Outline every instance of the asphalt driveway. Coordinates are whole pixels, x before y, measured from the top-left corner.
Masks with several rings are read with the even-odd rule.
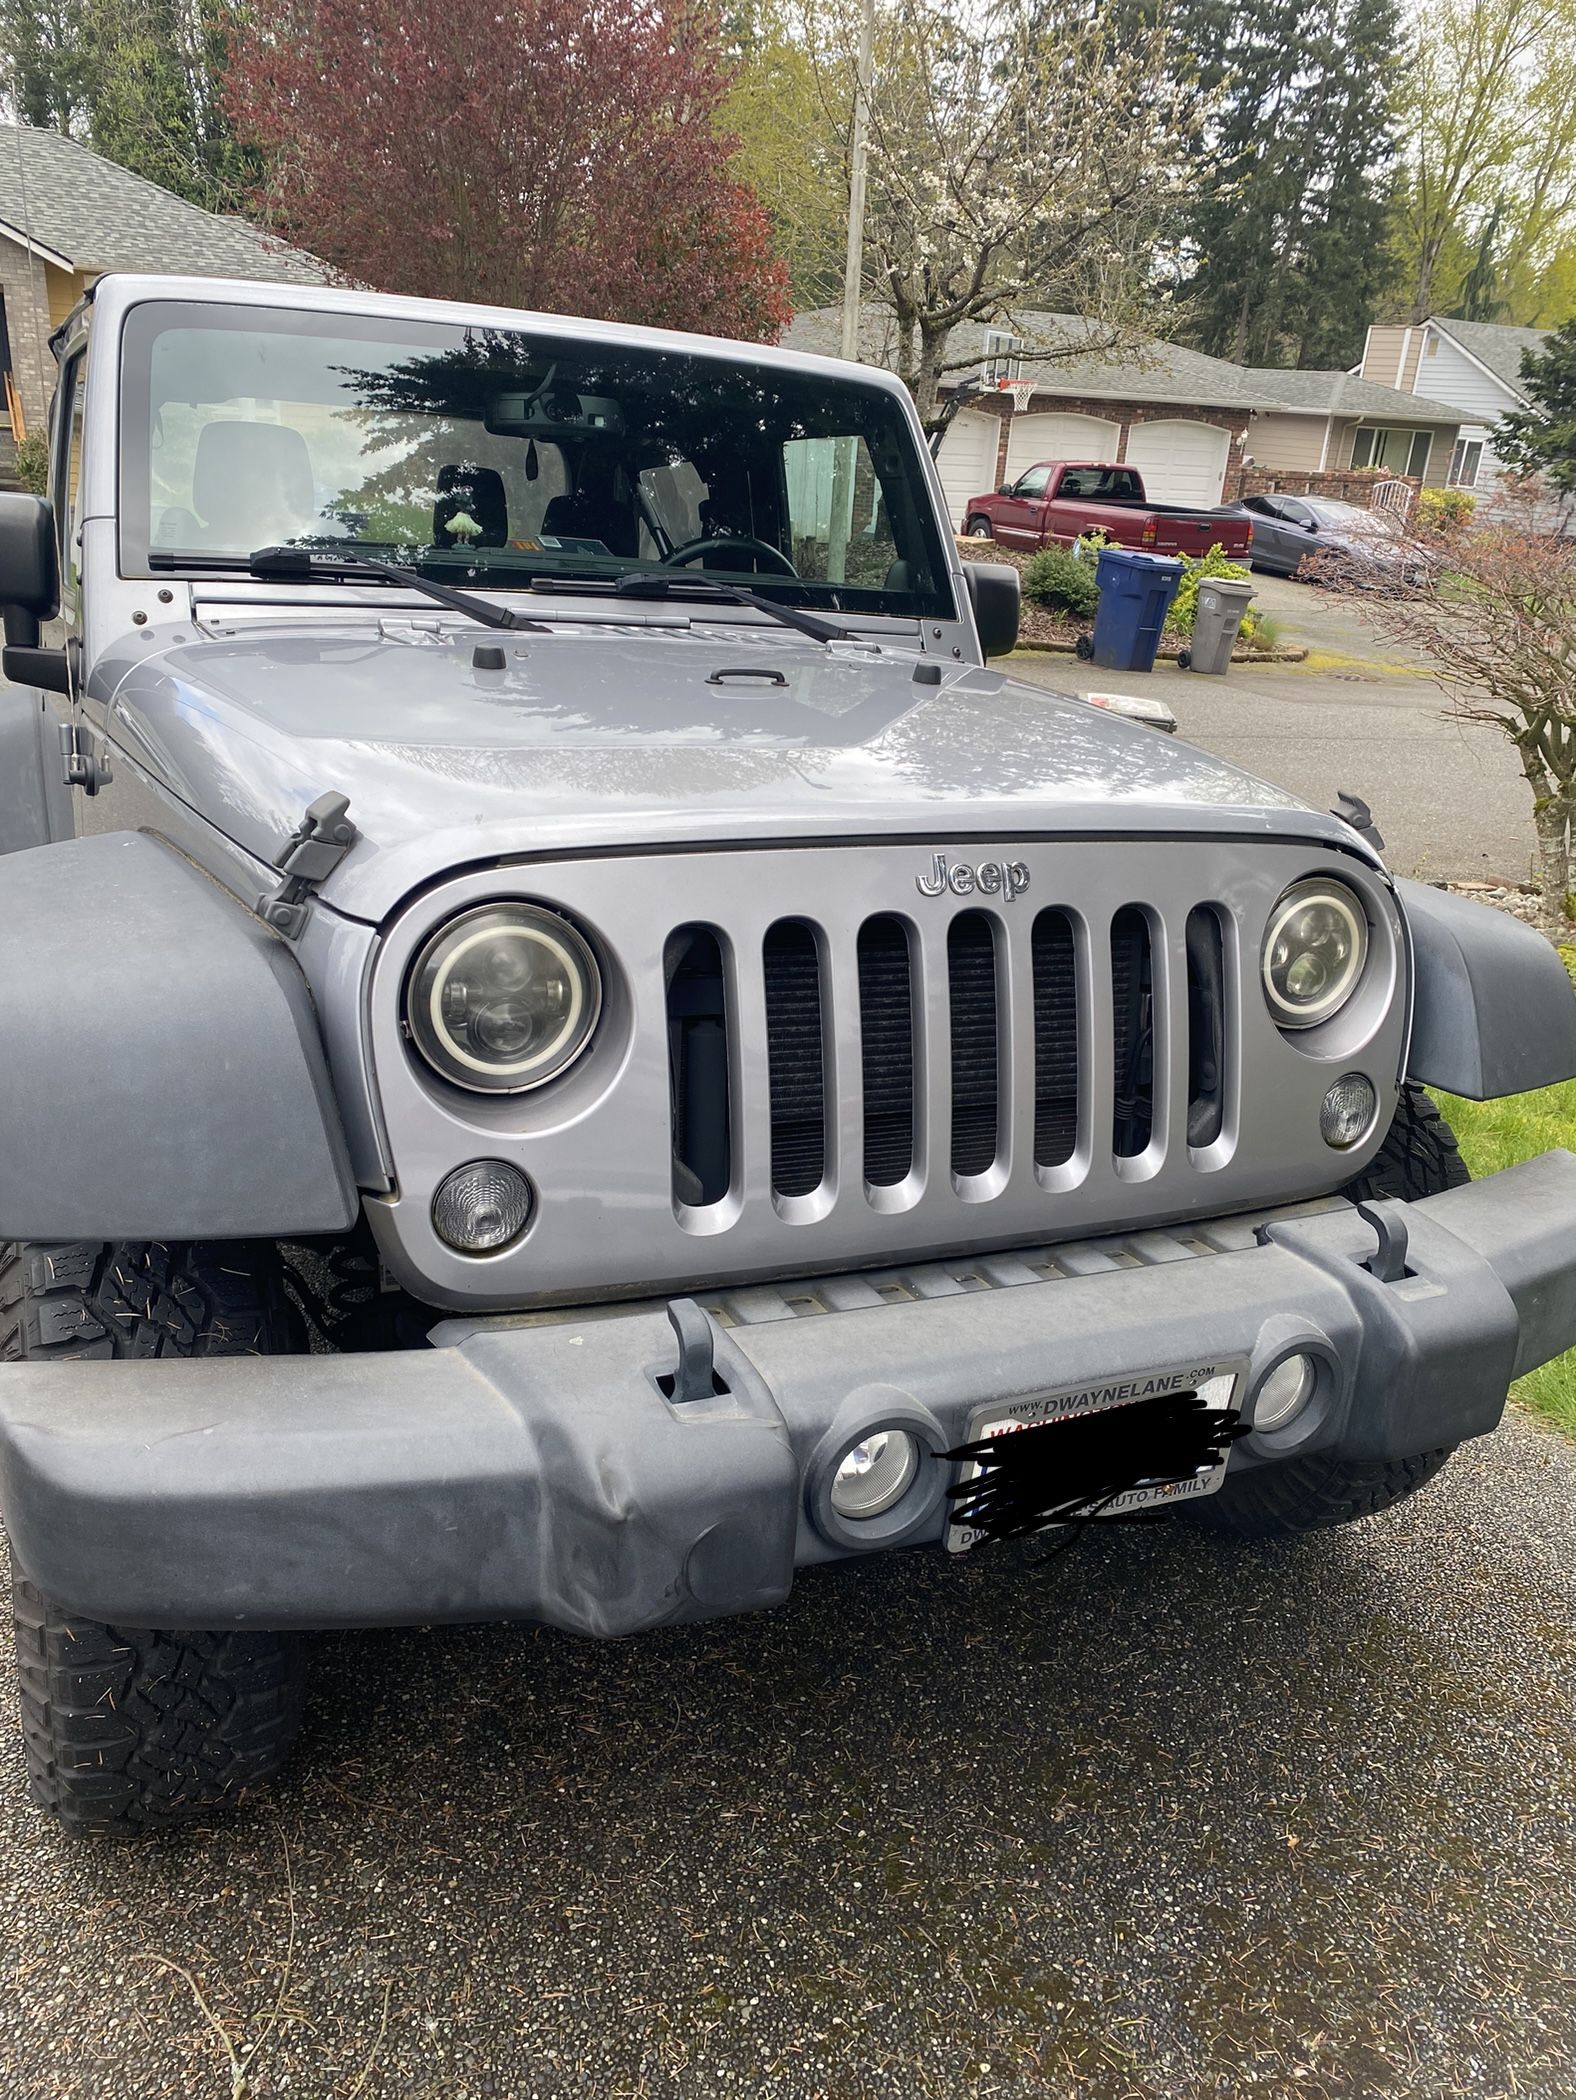
[[[1256,575],[1255,598],[1282,626],[1286,639],[1311,650],[1303,664],[1236,664],[1224,678],[1203,678],[1163,663],[1151,674],[1100,672],[1069,657],[1022,652],[1010,660],[1013,675],[1060,690],[1153,693],[1167,700],[1177,715],[1180,735],[1321,807],[1330,808],[1341,788],[1361,794],[1374,809],[1395,872],[1434,879],[1520,882],[1528,878],[1533,852],[1531,797],[1509,742],[1493,728],[1465,721],[1417,660],[1378,640],[1350,606],[1311,586]]]
[[[669,2100],[1020,2095],[1125,2100],[1244,2095],[1565,2100],[1576,2083],[1576,1451],[1519,1417],[1401,1511],[1284,1549],[1233,1547],[1171,1524],[1109,1531],[1050,1567],[1008,1548],[960,1564],[930,1551],[807,1576],[778,1612],[607,1647],[517,1628],[319,1638],[308,1737],[289,1783],[237,1819],[132,1850],[67,1846],[29,1811],[14,1753],[1,1760],[0,2090],[21,2100],[222,2100],[233,2091],[227,2047],[258,2050],[252,2094],[421,2100]]]

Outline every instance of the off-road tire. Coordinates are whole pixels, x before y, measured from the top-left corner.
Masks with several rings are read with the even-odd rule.
[[[1290,1537],[1382,1512],[1416,1492],[1439,1472],[1456,1447],[1448,1445],[1401,1460],[1357,1463],[1319,1454],[1279,1461],[1228,1476],[1219,1493],[1193,1503],[1186,1514],[1206,1528],[1238,1538]],[[1464,1185],[1470,1178],[1451,1129],[1423,1089],[1405,1085],[1386,1139],[1370,1164],[1340,1192],[1354,1202],[1390,1196],[1412,1201]]]
[[[161,1632],[104,1625],[63,1611],[14,1568],[13,1603],[23,1735],[31,1796],[71,1834],[129,1838],[198,1817],[234,1800],[278,1769],[299,1727],[302,1681],[295,1645],[272,1631]],[[0,1362],[286,1353],[301,1346],[300,1324],[285,1296],[275,1250],[254,1243],[0,1245]]]
[[[1470,1178],[1453,1132],[1428,1094],[1421,1087],[1406,1085],[1402,1089],[1396,1112],[1382,1146],[1369,1165],[1340,1191],[1351,1201],[1367,1201],[1379,1197],[1398,1197],[1408,1202],[1466,1185]]]

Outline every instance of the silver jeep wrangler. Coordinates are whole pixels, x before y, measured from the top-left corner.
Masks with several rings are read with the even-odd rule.
[[[59,330],[51,496],[0,498],[0,1240],[0,1499],[13,1550],[23,1723],[34,1798],[72,1830],[126,1835],[205,1811],[274,1770],[297,1724],[302,1630],[517,1617],[603,1637],[780,1602],[800,1567],[898,1546],[980,1548],[1051,1525],[1177,1513],[1239,1535],[1294,1534],[1395,1503],[1500,1418],[1509,1381],[1576,1341],[1576,1159],[1559,1152],[1471,1186],[1423,1083],[1485,1098],[1576,1073],[1576,1005],[1555,952],[1512,920],[1388,876],[1362,805],[1321,815],[1198,750],[987,668],[1017,634],[1016,577],[960,560],[907,395],[880,372],[716,340],[297,287],[110,276]]]

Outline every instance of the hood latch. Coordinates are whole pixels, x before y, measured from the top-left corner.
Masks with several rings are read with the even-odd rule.
[[[348,796],[331,792],[319,796],[310,806],[280,856],[281,881],[258,899],[258,911],[264,921],[288,939],[297,939],[306,925],[311,894],[337,866],[361,834],[348,816]]]

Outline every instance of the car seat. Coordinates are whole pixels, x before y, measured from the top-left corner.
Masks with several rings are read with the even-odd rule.
[[[199,434],[193,471],[192,506],[201,527],[200,546],[222,551],[246,553],[313,532],[320,527],[310,457],[302,434],[288,425],[223,419],[206,424]]]

